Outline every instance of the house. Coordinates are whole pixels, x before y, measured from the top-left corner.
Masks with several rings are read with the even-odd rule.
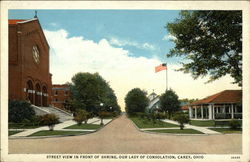
[[[189,115],[190,119],[207,119],[211,120],[216,119],[242,119],[242,90],[225,90],[223,91],[205,98],[194,102],[190,104],[189,105]]]
[[[62,109],[65,109],[69,100],[70,96],[70,90],[68,85],[66,84],[53,84],[52,87],[52,106]]]
[[[155,111],[159,109],[160,102],[160,98],[159,95],[155,94],[157,93],[152,92],[148,97],[149,101],[149,104],[147,108],[146,109],[147,112],[151,112]]]
[[[180,107],[181,105],[181,111],[184,112],[188,112],[189,108],[187,103],[181,103]]]

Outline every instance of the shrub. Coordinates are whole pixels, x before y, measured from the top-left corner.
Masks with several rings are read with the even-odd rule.
[[[156,119],[161,120],[162,119],[166,119],[167,117],[164,113],[158,112],[160,113],[156,113]]]
[[[49,130],[53,131],[55,124],[58,124],[59,122],[59,118],[54,114],[46,114],[42,116],[41,117],[41,124],[46,125],[49,127]]]
[[[25,101],[9,101],[9,122],[19,123],[25,120],[32,120],[32,119],[35,114],[35,112],[31,106],[31,104]]]
[[[184,124],[189,122],[189,120],[188,116],[184,115],[186,114],[180,113],[176,113],[173,117],[173,119],[179,123],[180,125],[180,129],[183,130],[184,126]]]
[[[106,118],[112,117],[112,113],[104,111],[102,111],[98,113],[98,115],[101,120],[100,126],[101,125],[103,125],[103,119]]]
[[[232,119],[233,120],[229,121],[229,125],[231,129],[237,129],[241,127],[241,125],[240,121]]]
[[[116,117],[121,114],[119,113],[121,112],[116,111],[112,112],[112,117]]]
[[[84,110],[78,110],[76,114],[73,119],[73,120],[77,122],[78,125],[81,125],[84,120],[86,124],[87,122],[87,121],[91,116],[91,114]]]
[[[137,112],[136,114],[138,117],[143,119],[145,117],[145,113],[141,112]]]

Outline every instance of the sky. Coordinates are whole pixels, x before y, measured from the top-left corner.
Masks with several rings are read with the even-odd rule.
[[[170,35],[165,27],[167,23],[174,22],[178,17],[180,11],[174,10],[37,10],[37,15],[45,35],[50,47],[50,71],[52,74],[52,84],[63,84],[71,81],[72,76],[79,72],[88,72],[93,73],[97,72],[108,82],[118,98],[119,105],[124,109],[124,98],[129,91],[134,88],[140,88],[150,93],[154,92],[160,95],[166,90],[166,72],[168,77],[168,87],[174,90],[180,99],[185,98],[196,98],[200,99],[227,89],[241,89],[237,85],[232,84],[233,80],[230,76],[226,76],[211,83],[205,84],[209,77],[193,79],[190,74],[186,74],[175,70],[181,67],[180,62],[187,61],[183,58],[176,57],[166,58],[166,55],[175,44],[171,41],[174,37]],[[29,19],[33,18],[35,14],[35,10],[9,10],[9,19]],[[157,73],[154,72],[154,67],[167,62],[167,71],[162,71]]]

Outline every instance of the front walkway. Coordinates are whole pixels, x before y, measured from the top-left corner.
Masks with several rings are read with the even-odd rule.
[[[196,130],[201,132],[205,134],[221,134],[221,133],[211,130],[205,127],[194,126],[189,124],[185,124],[184,127],[185,125],[184,129],[187,128]],[[170,123],[172,124],[176,124],[179,125],[179,123],[175,121],[167,119],[161,120],[164,122]],[[149,129],[152,130],[154,129]]]
[[[63,129],[65,128],[76,124],[76,122],[72,120],[67,120],[69,121],[66,121],[62,123],[55,125],[54,130],[67,131],[94,131],[96,130],[82,129]],[[25,130],[21,132],[10,136],[10,138],[22,137],[26,137],[34,133],[44,130],[49,130],[48,126],[43,126],[38,128],[32,129],[23,129],[21,130]],[[100,124],[100,122],[101,122],[99,118],[91,118],[93,119],[89,119],[87,123],[90,124]],[[104,125],[105,125],[111,121],[113,119],[103,119],[103,121]],[[18,129],[9,129],[12,130],[20,130]]]

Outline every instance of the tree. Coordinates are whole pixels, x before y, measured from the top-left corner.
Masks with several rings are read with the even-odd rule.
[[[114,93],[114,92],[107,82],[97,73],[92,74],[90,73],[80,73],[82,72],[75,74],[72,78],[72,82],[70,85],[71,95],[71,99],[70,101],[72,110],[81,109],[85,109],[86,111],[95,113],[97,115],[100,108],[100,103],[103,103],[106,109],[109,109],[109,111],[120,111],[120,107],[117,103],[117,99]]]
[[[78,125],[81,125],[84,120],[86,125],[87,123],[87,122],[90,116],[88,112],[82,109],[79,109],[73,119],[73,120],[77,122]]]
[[[134,113],[141,112],[145,112],[145,110],[149,103],[149,101],[146,95],[147,95],[147,93],[138,88],[135,88],[128,92],[128,93],[125,98],[125,106],[126,112],[130,115]]]
[[[8,110],[9,117],[9,121],[12,122],[18,123],[24,121],[24,120],[28,120],[30,121],[34,118],[35,114],[35,112],[31,106],[31,104],[25,101],[9,101],[9,112]]]
[[[183,99],[179,99],[179,101],[184,103],[187,104],[197,101],[198,101],[197,97],[196,99],[191,99],[185,98]]]
[[[176,113],[173,118],[173,120],[177,121],[180,125],[180,129],[183,130],[184,126],[185,123],[189,123],[189,117],[187,116],[183,113]]]
[[[101,121],[100,125],[104,125],[103,120],[105,118],[113,117],[112,116],[111,112],[103,111],[101,111],[98,113],[98,117],[102,120]]]
[[[182,62],[182,68],[177,70],[182,71],[185,73],[191,73],[194,79],[208,75],[210,76],[209,82],[213,81],[227,74],[229,74],[239,86],[242,86],[242,11],[213,11],[181,11],[179,19],[172,23],[168,23],[166,27],[171,35],[175,37],[172,41],[175,43],[175,47],[171,49],[169,54],[167,54],[168,57],[181,56],[189,60],[186,62]]]
[[[171,89],[170,90],[166,90],[165,93],[163,93],[160,97],[160,107],[163,111],[168,112],[170,118],[171,115],[172,117],[173,112],[175,112],[179,110],[180,110],[180,102],[179,102],[177,94]]]
[[[50,131],[53,131],[55,124],[58,124],[59,122],[59,118],[54,114],[46,114],[42,116],[41,117],[41,121],[40,121],[42,125],[47,125],[48,126]]]

